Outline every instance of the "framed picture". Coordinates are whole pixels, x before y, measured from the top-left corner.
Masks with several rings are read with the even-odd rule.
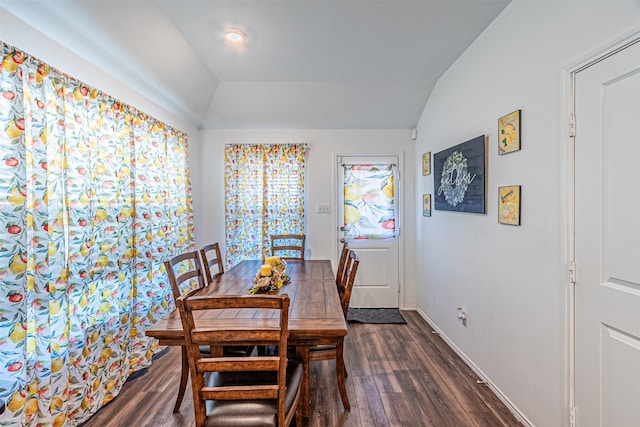
[[[498,188],[498,220],[500,224],[515,225],[520,225],[521,192],[521,186],[517,185],[511,186],[503,186]]]
[[[422,155],[422,175],[425,176],[430,174],[431,172],[431,152],[427,152]]]
[[[432,216],[431,215],[431,194],[423,194],[423,216],[428,217]]]
[[[486,197],[486,179],[485,175],[486,165],[486,137],[482,135],[470,140],[434,154],[434,204],[436,210],[442,210],[475,213],[485,213]]]
[[[517,110],[498,119],[498,154],[501,155],[520,150],[521,148],[521,137],[520,124],[521,110]]]

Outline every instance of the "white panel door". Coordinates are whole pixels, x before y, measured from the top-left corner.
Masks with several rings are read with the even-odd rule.
[[[576,340],[575,371],[577,427],[640,427],[640,42],[629,47],[577,73],[575,82],[576,110],[575,169],[575,257],[577,269],[575,304]]]
[[[398,201],[399,193],[399,183],[398,160],[397,156],[374,156],[370,157],[354,156],[341,156],[339,160],[337,181],[338,185],[338,224],[340,228],[337,235],[339,242],[337,246],[341,250],[343,241],[347,241],[350,248],[357,250],[360,260],[350,304],[351,307],[362,308],[397,308],[399,304],[399,205]],[[357,201],[356,206],[375,206],[374,195],[370,200],[366,189],[362,190],[352,183],[347,185],[347,214],[345,218],[345,166],[358,167],[373,164],[392,165],[392,183],[385,186],[383,198],[393,193],[393,202],[395,213],[395,219],[391,220],[386,213],[371,221],[385,223],[386,230],[391,226],[389,221],[393,221],[396,231],[394,237],[368,239],[358,238],[351,238],[344,228],[361,216],[353,218],[354,210],[349,206],[349,202]],[[361,222],[365,221],[365,214],[363,213]],[[369,213],[377,209],[372,208]]]

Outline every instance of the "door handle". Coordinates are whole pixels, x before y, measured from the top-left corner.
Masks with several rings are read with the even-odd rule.
[[[339,229],[339,230],[344,232],[345,231],[345,227],[343,226],[342,225]]]
[[[344,237],[343,239],[342,237],[340,240],[340,243],[344,243],[345,241]]]

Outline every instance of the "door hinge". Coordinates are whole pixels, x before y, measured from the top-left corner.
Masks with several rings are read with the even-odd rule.
[[[575,284],[576,282],[576,266],[575,261],[570,261],[569,264],[569,275],[570,283]]]
[[[576,410],[575,406],[571,405],[569,409],[570,409],[570,424],[569,422],[570,427],[575,427],[576,425]]]
[[[576,131],[576,118],[574,114],[571,114],[569,118],[569,137],[575,137]]]

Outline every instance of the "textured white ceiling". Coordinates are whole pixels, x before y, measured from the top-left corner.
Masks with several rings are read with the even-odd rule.
[[[0,6],[133,87],[163,107],[206,128],[411,128],[415,126],[436,81],[456,59],[506,6],[510,0],[365,0],[323,1],[301,0],[262,1],[128,0],[2,0]],[[249,37],[242,48],[232,47],[221,37],[227,27],[241,28]]]

